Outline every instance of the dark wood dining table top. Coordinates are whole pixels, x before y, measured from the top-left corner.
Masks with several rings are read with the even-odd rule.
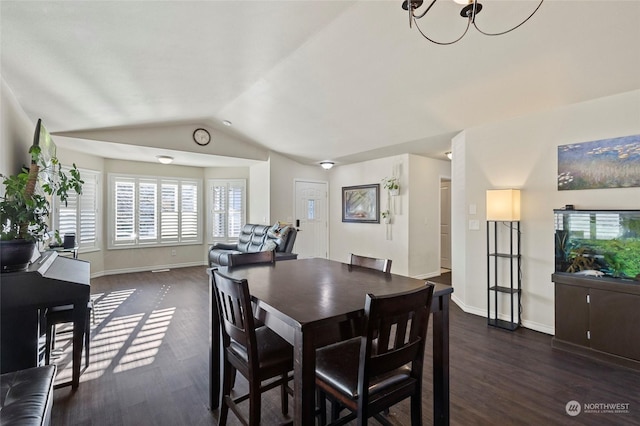
[[[281,319],[292,326],[304,328],[306,324],[328,321],[335,321],[341,317],[348,317],[364,311],[365,294],[383,295],[411,290],[424,285],[426,280],[418,279],[395,274],[388,274],[378,271],[320,258],[312,258],[277,262],[273,264],[245,266],[231,269],[226,267],[219,268],[221,273],[237,279],[247,279],[252,297],[259,305],[282,315]],[[454,291],[451,286],[435,283],[434,300],[439,296]]]

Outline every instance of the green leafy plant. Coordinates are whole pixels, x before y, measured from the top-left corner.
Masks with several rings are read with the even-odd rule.
[[[386,177],[382,180],[383,186],[384,188],[388,190],[399,190],[399,179],[396,177]]]
[[[5,191],[0,202],[0,240],[6,241],[21,239],[34,242],[41,242],[46,239],[48,232],[48,226],[52,197],[56,196],[66,205],[69,193],[75,192],[81,195],[83,182],[75,163],[67,174],[62,170],[57,158],[53,157],[49,163],[45,163],[41,157],[41,151],[39,147],[35,146],[30,149],[31,164],[29,168],[23,167],[20,173],[9,176],[1,175]],[[49,172],[53,178],[50,182],[45,181],[41,183],[42,192],[36,191],[36,186],[41,172]]]

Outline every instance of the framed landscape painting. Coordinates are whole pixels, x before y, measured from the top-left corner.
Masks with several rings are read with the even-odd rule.
[[[342,188],[342,222],[380,223],[379,194],[380,184],[372,184],[370,185],[365,185],[345,187]]]
[[[640,187],[640,135],[629,136],[558,146],[558,163],[557,186],[558,190],[571,190],[613,188]]]

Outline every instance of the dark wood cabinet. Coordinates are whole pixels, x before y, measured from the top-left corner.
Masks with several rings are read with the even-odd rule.
[[[556,283],[555,290],[555,338],[578,345],[589,346],[589,306],[587,299],[589,296],[589,289],[584,287],[560,284]]]
[[[564,273],[557,273],[552,275],[555,286],[555,335],[552,342],[554,347],[578,353],[605,361],[621,364],[634,369],[640,369],[640,282],[620,280],[602,277],[587,277]]]

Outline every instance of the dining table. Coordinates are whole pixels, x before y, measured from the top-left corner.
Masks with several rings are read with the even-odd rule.
[[[233,279],[247,279],[254,309],[254,315],[293,346],[294,354],[293,397],[293,425],[314,425],[315,410],[315,353],[317,348],[351,337],[355,326],[364,316],[365,295],[370,294],[379,296],[411,290],[425,285],[428,280],[409,277],[351,265],[323,258],[309,258],[229,268],[221,267],[208,269],[210,285],[210,390],[209,394],[211,411],[217,409],[221,400],[222,354],[220,321],[215,300],[213,269]],[[448,285],[434,283],[432,310],[433,419],[435,425],[449,425],[449,303],[453,288]]]

